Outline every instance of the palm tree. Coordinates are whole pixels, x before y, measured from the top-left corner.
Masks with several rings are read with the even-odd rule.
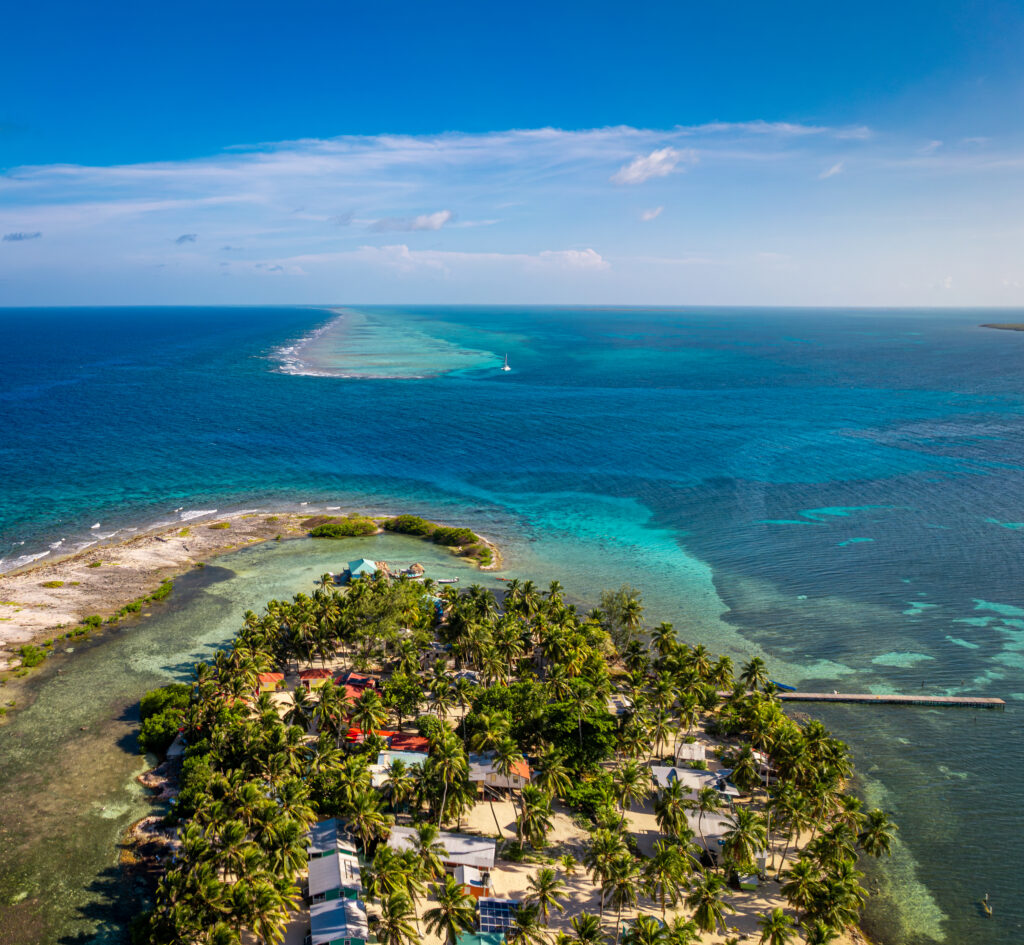
[[[689,861],[682,853],[679,847],[664,840],[659,840],[654,844],[653,856],[644,862],[643,875],[645,890],[650,897],[661,904],[663,922],[665,918],[668,902],[675,906],[679,899],[680,893],[689,870]]]
[[[721,797],[715,789],[708,785],[699,789],[696,803],[699,814],[698,819],[698,831],[700,835],[702,845],[707,850],[707,845],[702,828],[704,816],[709,813],[714,813],[720,811],[722,807]]]
[[[724,899],[725,878],[719,874],[702,872],[692,885],[686,900],[688,906],[695,911],[693,917],[699,929],[707,933],[714,933],[720,925],[724,934],[726,928],[725,911],[736,912],[735,908]]]
[[[621,813],[620,828],[624,821],[627,806],[632,806],[632,802],[643,800],[648,796],[650,789],[650,772],[634,761],[630,761],[619,767],[613,774],[613,780],[616,796],[619,801]]]
[[[641,914],[627,927],[622,937],[623,945],[665,945],[668,938],[668,931],[663,921],[660,922],[652,916]]]
[[[769,682],[766,664],[760,657],[754,657],[744,665],[740,677],[740,681],[746,685],[748,689],[756,690],[760,687],[762,688]]]
[[[567,852],[560,857],[559,862],[563,871],[567,877],[571,877],[575,874],[577,862],[574,856]]]
[[[584,911],[570,919],[570,924],[579,945],[603,945],[604,938],[601,918]]]
[[[758,919],[758,925],[761,931],[759,942],[763,945],[787,945],[794,938],[793,920],[780,908],[776,907]]]
[[[547,835],[552,828],[552,817],[551,800],[544,792],[531,784],[525,784],[522,794],[523,802],[522,812],[519,822],[519,831],[520,839],[526,839],[534,849],[541,849],[545,845]]]
[[[546,929],[539,919],[537,904],[522,904],[514,913],[511,926],[506,933],[506,941],[512,945],[540,945],[547,942]]]
[[[387,710],[379,694],[371,689],[366,689],[354,703],[349,721],[361,731],[365,736],[368,732],[379,729],[385,724],[388,716]]]
[[[627,906],[631,907],[636,905],[638,900],[638,867],[637,862],[629,852],[619,856],[612,862],[610,872],[606,881],[608,897],[617,910],[616,933],[615,942],[618,943],[621,926],[621,919],[623,908]],[[603,895],[606,889],[602,888]]]
[[[541,755],[539,762],[540,766],[535,780],[537,785],[552,797],[561,795],[573,785],[572,777],[561,754],[552,750],[548,750]]]
[[[829,945],[839,937],[839,932],[831,927],[827,924],[819,920],[803,924],[802,929],[805,939],[806,945]]]
[[[654,806],[657,824],[661,832],[676,839],[682,839],[689,831],[686,812],[690,803],[687,790],[679,780],[672,780],[656,799]]]
[[[465,776],[468,771],[468,761],[462,745],[453,731],[445,730],[440,738],[432,746],[425,773],[440,780],[443,785],[443,792],[438,819],[438,827],[443,823],[448,794],[451,785]]]
[[[404,893],[399,892],[381,899],[380,917],[376,927],[377,941],[383,945],[413,945],[419,938],[414,927],[408,920],[415,915],[411,902]]]
[[[344,811],[350,827],[359,834],[364,852],[368,854],[370,841],[384,832],[389,819],[381,810],[381,795],[372,790],[357,790],[345,805]]]
[[[525,897],[526,901],[536,903],[543,926],[547,926],[550,908],[555,908],[559,913],[565,909],[560,900],[565,897],[564,883],[557,876],[555,870],[549,867],[543,867],[535,875],[530,877],[528,881],[529,891]]]
[[[821,885],[817,869],[813,863],[808,858],[799,858],[790,868],[782,873],[782,877],[785,881],[781,887],[781,891],[790,905],[802,912],[807,913],[819,892]]]
[[[872,809],[865,816],[863,829],[857,838],[862,850],[872,856],[877,857],[890,854],[893,840],[898,827],[890,821],[886,814],[881,809]]]
[[[472,930],[475,922],[475,899],[468,893],[450,876],[445,876],[443,883],[433,884],[432,891],[437,905],[424,913],[423,917],[429,932],[443,936],[448,945],[454,945],[459,933]]]
[[[584,865],[590,874],[595,885],[603,887],[611,875],[612,863],[628,851],[622,836],[606,828],[598,828],[593,832],[584,852]],[[602,920],[605,901],[603,894],[600,898],[600,916]]]
[[[431,879],[439,878],[444,872],[443,863],[449,853],[440,838],[440,829],[432,823],[424,823],[416,826],[416,832],[411,838],[414,851],[423,868],[424,874]]]
[[[757,853],[766,849],[767,837],[765,823],[760,816],[748,808],[738,806],[732,817],[728,819],[728,829],[723,838],[723,854],[737,869],[746,868],[753,863]]]

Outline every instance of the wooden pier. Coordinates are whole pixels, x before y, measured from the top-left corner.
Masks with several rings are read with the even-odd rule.
[[[819,693],[795,691],[775,693],[778,698],[785,701],[848,703],[862,703],[894,705],[978,708],[1001,709],[1005,707],[1005,701],[998,698],[951,696],[857,694],[839,693]]]

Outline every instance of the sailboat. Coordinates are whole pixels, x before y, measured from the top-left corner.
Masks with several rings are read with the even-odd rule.
[[[500,369],[503,371],[510,371],[511,369],[508,362],[508,356],[506,352],[503,367]]]

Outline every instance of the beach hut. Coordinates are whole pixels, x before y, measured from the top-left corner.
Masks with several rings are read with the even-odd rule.
[[[314,668],[303,670],[299,672],[299,681],[303,685],[310,691],[332,682],[332,671],[325,669]]]
[[[491,751],[486,753],[468,755],[469,769],[468,778],[470,782],[480,785],[480,789],[510,789],[521,790],[531,779],[531,774],[529,766],[525,760],[521,760],[512,765],[511,769],[507,775],[498,772],[494,763],[495,752]]]
[[[310,860],[335,852],[355,854],[355,845],[341,829],[336,818],[330,818],[318,822],[311,827],[308,834],[307,855]]]
[[[258,674],[258,693],[268,693],[273,692],[284,686],[284,674],[276,672]]]
[[[378,569],[377,563],[368,559],[363,558],[349,562],[348,569],[350,581],[365,577],[371,578],[377,573]]]
[[[456,945],[503,945],[505,938],[504,933],[496,932],[490,933],[468,932],[462,932],[457,935],[456,940]]]
[[[343,898],[315,903],[310,907],[310,934],[307,940],[308,945],[366,945],[369,935],[365,905],[360,900]]]

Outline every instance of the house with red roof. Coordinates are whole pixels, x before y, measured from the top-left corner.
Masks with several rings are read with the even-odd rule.
[[[392,735],[389,744],[389,749],[393,751],[425,752],[429,752],[429,740],[425,737],[421,735],[399,732]]]
[[[264,693],[273,692],[284,687],[284,674],[276,672],[258,674],[257,683],[257,689],[259,693]]]
[[[306,686],[307,690],[320,687],[332,681],[333,674],[330,670],[313,668],[300,671],[299,676],[300,683]]]

